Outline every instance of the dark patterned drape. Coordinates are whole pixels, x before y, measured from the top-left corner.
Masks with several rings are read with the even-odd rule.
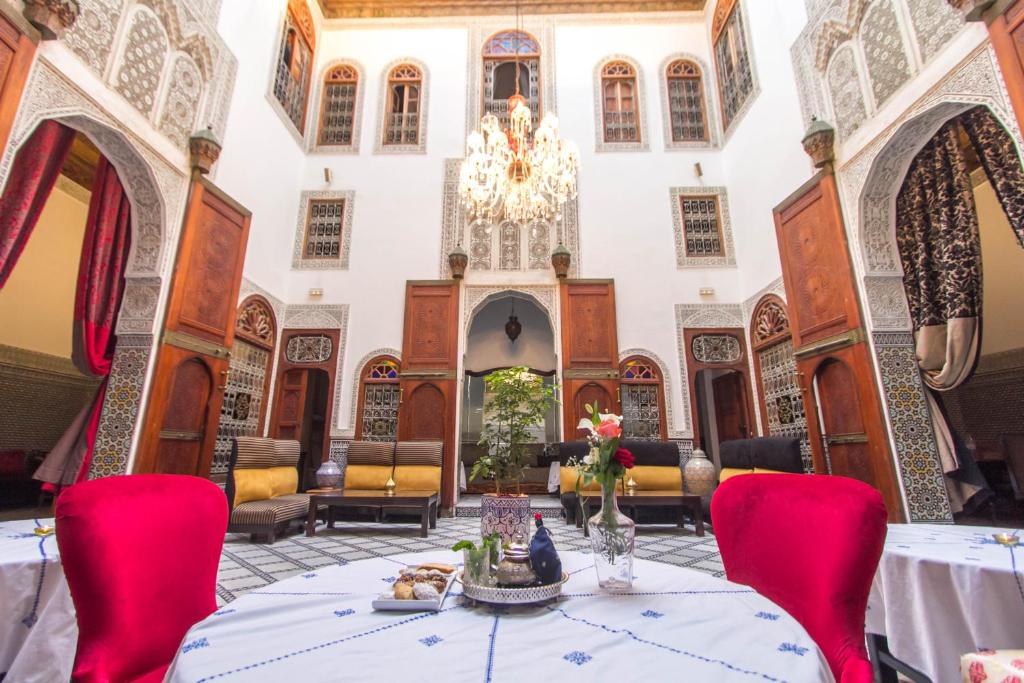
[[[1021,164],[1021,160],[1013,140],[987,107],[977,107],[960,116],[959,119],[965,130],[1020,244],[1024,247],[1024,169]]]
[[[4,286],[19,258],[36,224],[70,150],[75,135],[75,131],[55,121],[48,120],[41,123],[18,152],[9,173],[7,183],[0,200],[0,289]]]
[[[93,401],[86,406],[36,473],[36,478],[58,485],[66,485],[84,480],[88,475],[115,345],[114,329],[125,283],[124,277],[130,245],[130,203],[115,170],[106,159],[100,157],[92,191],[80,262],[74,312],[73,343],[73,361],[84,374],[103,377]]]

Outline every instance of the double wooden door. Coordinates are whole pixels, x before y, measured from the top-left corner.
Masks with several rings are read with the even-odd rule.
[[[834,176],[823,171],[774,210],[774,214],[794,345],[798,379],[803,397],[815,470],[818,474],[835,474],[859,479],[881,490],[891,521],[903,521],[904,515],[870,349],[866,339]]]
[[[193,181],[172,281],[168,310],[157,353],[153,383],[134,468],[135,473],[170,473],[209,476],[235,326],[235,315],[251,213],[202,177]]]

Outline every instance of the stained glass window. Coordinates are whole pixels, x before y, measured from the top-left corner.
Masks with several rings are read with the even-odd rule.
[[[540,47],[536,39],[528,33],[509,30],[497,33],[485,42],[482,50],[483,62],[483,112],[496,115],[504,128],[508,126],[508,98],[515,94],[517,77],[520,94],[527,99],[534,128],[538,125],[541,109],[540,86]],[[517,53],[519,57],[517,70],[515,57]]]
[[[322,98],[321,114],[318,145],[351,146],[353,142],[354,127],[355,123],[358,81],[358,73],[352,65],[343,64],[332,67],[325,77]]]
[[[311,46],[289,7],[286,17],[277,62],[273,91],[275,97],[284,109],[285,113],[301,134],[304,129],[307,97],[313,53]]]
[[[362,377],[362,390],[360,396],[361,412],[359,418],[360,432],[359,439],[370,441],[397,441],[398,411],[401,397],[399,381],[400,365],[396,359],[389,357],[379,357],[370,361],[365,367]]]
[[[754,89],[752,69],[747,48],[741,12],[741,3],[736,1],[715,40],[714,49],[724,128],[728,127],[747,101]]]
[[[631,65],[622,61],[613,61],[602,67],[602,102],[604,139],[605,143],[626,142],[640,142],[640,137],[636,72]]]
[[[676,60],[669,64],[666,70],[668,97],[668,104],[672,142],[704,141],[708,140],[708,133],[701,72],[697,64],[689,60]]]
[[[422,95],[422,72],[413,64],[402,64],[391,70],[388,79],[388,91],[384,145],[414,145],[419,144]]]
[[[692,196],[683,195],[679,197],[682,218],[686,255],[690,257],[719,257],[725,255],[721,229],[721,220],[717,197],[712,195]]]
[[[322,200],[310,199],[304,245],[304,259],[341,259],[341,253],[345,203],[345,199],[334,199]]]
[[[623,362],[620,368],[620,394],[623,417],[622,425],[624,438],[659,440],[667,437],[663,432],[662,421],[663,389],[661,377],[654,362],[642,356],[634,356]]]

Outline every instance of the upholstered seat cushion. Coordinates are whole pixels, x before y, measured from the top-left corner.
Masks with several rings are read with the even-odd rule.
[[[395,465],[393,476],[396,486],[396,491],[439,491],[441,484],[441,470],[440,466],[420,465]]]
[[[252,501],[268,499],[273,496],[273,479],[270,467],[260,469],[245,469],[235,470],[232,474],[234,484],[233,489],[234,495],[233,502],[235,506]]]
[[[271,495],[268,497],[275,498],[286,495],[296,494],[298,486],[298,472],[296,466],[293,464],[282,466],[274,467],[264,470],[269,476]]]
[[[384,488],[388,478],[392,476],[393,469],[391,466],[350,464],[346,468],[344,478],[344,488],[355,490],[380,490]]]
[[[574,468],[564,466],[560,468],[560,493],[575,493],[578,475]],[[584,487],[582,480],[580,480],[580,491],[600,491],[600,484],[594,480]]]
[[[747,474],[751,474],[755,471],[752,469],[747,469],[731,467],[723,467],[719,473],[719,483],[723,482],[734,476]]]
[[[303,517],[308,513],[309,505],[309,496],[305,494],[290,494],[271,499],[251,501],[237,505],[231,512],[230,525],[272,525],[280,522]]]
[[[662,491],[682,491],[683,480],[681,468],[677,465],[670,466],[637,465],[627,471],[627,478],[632,477],[640,491],[649,491],[653,490]]]

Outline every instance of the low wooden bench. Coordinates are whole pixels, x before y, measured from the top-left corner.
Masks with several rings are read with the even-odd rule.
[[[332,492],[319,492],[310,494],[310,502],[305,531],[307,536],[315,536],[316,522],[318,508],[326,507],[328,528],[334,528],[333,508],[354,508],[377,507],[384,510],[420,512],[421,524],[420,537],[428,537],[428,528],[436,528],[438,512],[438,491],[417,491],[413,490],[399,491],[390,497],[384,491],[344,489]]]

